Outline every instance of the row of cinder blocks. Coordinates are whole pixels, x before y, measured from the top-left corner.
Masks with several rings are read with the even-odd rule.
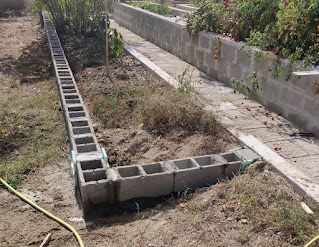
[[[98,175],[106,179],[100,182],[101,188],[106,191],[103,201],[109,204],[114,204],[136,198],[156,197],[178,192],[182,192],[188,190],[194,190],[198,188],[215,184],[220,180],[229,178],[241,171],[242,165],[242,161],[247,160],[256,160],[262,158],[250,149],[241,149],[236,151],[227,153],[201,156],[174,160],[165,161],[148,164],[109,168],[105,176],[102,171]],[[89,193],[94,194],[97,188],[92,185],[88,186]],[[92,205],[99,204],[101,200],[91,201]],[[81,163],[82,169],[87,164]],[[98,199],[98,195],[90,197]]]
[[[47,13],[43,13],[43,21],[50,49],[56,77],[61,102],[68,132],[71,149],[75,155],[74,167],[77,184],[81,193],[83,209],[86,211],[91,203],[97,204],[105,202],[103,198],[105,198],[106,192],[104,185],[106,177],[106,171],[107,167],[93,129],[89,116],[78,89],[73,75],[53,24]]]

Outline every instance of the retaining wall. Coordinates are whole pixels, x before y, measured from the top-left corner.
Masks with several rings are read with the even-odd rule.
[[[260,83],[263,89],[256,94],[253,98],[274,111],[279,112],[286,118],[301,128],[319,135],[319,95],[314,94],[313,82],[319,79],[319,72],[312,68],[306,68],[313,71],[301,72],[294,72],[288,82],[285,82],[285,74],[275,78],[275,69],[277,65],[273,62],[276,56],[263,53],[259,63],[255,63],[254,54],[259,50],[251,48],[251,53],[250,57],[247,55],[248,47],[241,49],[242,45],[233,41],[226,37],[209,32],[202,31],[198,33],[197,38],[191,38],[185,28],[185,23],[177,23],[169,17],[162,16],[122,3],[114,3],[114,18],[116,22],[147,40],[181,58],[222,82],[230,86],[234,86],[230,81],[231,78],[237,78],[246,77],[257,71]],[[272,72],[268,71],[268,65],[272,65]],[[283,65],[288,62],[284,60],[280,61]],[[271,59],[263,59],[266,55]],[[218,52],[213,51],[213,48],[217,48]],[[213,58],[216,55],[218,59]]]
[[[0,10],[14,9],[21,10],[19,9],[24,9],[25,7],[25,0],[0,0]]]

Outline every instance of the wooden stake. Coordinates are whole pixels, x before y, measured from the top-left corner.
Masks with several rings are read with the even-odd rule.
[[[108,15],[107,0],[105,0],[105,20],[106,24],[105,22],[106,26],[106,62],[107,74],[108,72],[109,63],[108,56]]]
[[[46,247],[50,241],[51,239],[51,233],[47,234],[46,238],[45,238],[40,246],[41,247]]]
[[[301,206],[304,210],[306,212],[309,214],[314,214],[314,212],[303,202],[301,202]]]

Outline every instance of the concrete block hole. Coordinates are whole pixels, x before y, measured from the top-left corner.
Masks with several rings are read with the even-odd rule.
[[[72,95],[72,94],[68,95],[65,95],[64,98],[67,99],[78,99],[79,97],[79,95],[75,94]]]
[[[191,159],[185,159],[181,160],[173,161],[173,162],[177,168],[181,170],[191,168],[195,168],[197,167],[193,162]]]
[[[69,85],[74,84],[72,80],[67,81],[65,80],[60,82],[62,83],[60,84],[65,85]]]
[[[166,169],[160,164],[162,163],[154,163],[152,164],[142,165],[142,167],[146,173],[147,174],[151,174],[162,173],[166,172]]]
[[[62,86],[63,91],[65,89],[75,89],[75,86]]]
[[[92,136],[88,136],[86,137],[76,138],[74,139],[76,144],[78,145],[83,144],[94,143],[94,138]]]
[[[88,121],[72,121],[71,123],[72,127],[79,127],[88,126],[89,125]]]
[[[210,156],[204,156],[202,157],[194,158],[197,163],[201,166],[207,166],[211,165],[216,164],[218,163],[214,157]]]
[[[93,160],[89,161],[84,161],[80,162],[80,163],[82,170],[90,170],[94,169],[103,168],[103,166],[101,160]]]
[[[86,116],[85,112],[72,112],[70,113],[69,114],[70,119],[71,118],[84,117]]]
[[[76,146],[78,153],[84,153],[93,152],[97,151],[97,148],[95,144],[90,144],[86,145]]]
[[[130,166],[126,167],[119,167],[118,170],[119,174],[123,177],[125,178],[126,177],[131,177],[138,176],[142,175],[140,170],[138,166]]]
[[[228,162],[241,161],[240,157],[234,153],[225,153],[227,154],[222,154],[222,157],[228,161]]]
[[[83,172],[83,174],[85,182],[98,181],[98,180],[107,179],[107,176],[105,170],[103,169],[104,170],[99,170],[87,171]]]
[[[66,100],[66,104],[79,104],[82,102],[78,99],[68,99],[70,100]]]
[[[68,107],[68,111],[71,112],[85,111],[83,110],[85,109],[81,106],[78,106],[74,107]]]
[[[64,60],[56,60],[56,64],[66,64],[66,61]]]
[[[78,92],[74,89],[70,90],[63,90],[64,95],[65,94],[70,93],[74,93]]]
[[[79,128],[73,128],[73,134],[76,135],[82,134],[86,134],[91,132],[91,129],[88,127],[81,127]]]

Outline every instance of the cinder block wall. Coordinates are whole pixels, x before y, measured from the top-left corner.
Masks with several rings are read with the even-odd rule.
[[[15,9],[19,10],[25,8],[25,0],[0,0],[0,10]]]
[[[270,59],[264,59],[265,53],[260,59],[260,63],[255,63],[254,54],[257,50],[252,48],[250,58],[247,54],[248,48],[240,49],[242,45],[220,35],[203,31],[199,32],[196,38],[191,38],[185,29],[184,25],[176,23],[168,17],[161,16],[123,3],[114,3],[114,17],[116,22],[147,40],[177,56],[200,69],[215,78],[230,86],[234,86],[229,80],[234,77],[238,79],[250,75],[256,71],[259,76],[261,85],[263,89],[256,94],[253,98],[274,111],[278,112],[301,128],[319,135],[319,96],[313,93],[314,88],[313,82],[319,79],[319,72],[312,68],[306,68],[311,72],[294,72],[290,80],[285,83],[285,74],[278,77],[274,76],[275,66],[273,59],[275,56],[270,55]],[[272,65],[272,72],[268,71],[268,65]],[[213,51],[213,48],[217,48],[218,52]],[[215,54],[220,58],[214,59]],[[283,64],[288,62],[282,59]]]

